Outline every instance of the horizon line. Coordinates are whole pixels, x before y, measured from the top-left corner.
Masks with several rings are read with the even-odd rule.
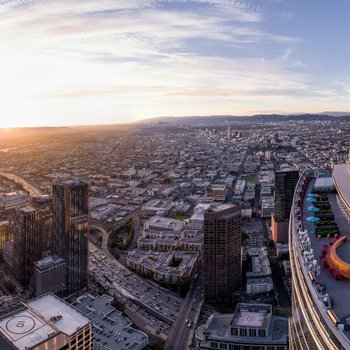
[[[18,126],[0,127],[0,130],[21,129],[33,129],[56,128],[69,128],[101,126],[117,126],[136,125],[141,122],[154,119],[166,118],[186,118],[197,117],[201,118],[218,117],[231,117],[240,118],[260,116],[287,116],[310,115],[316,115],[333,116],[330,114],[337,113],[342,113],[350,115],[350,111],[325,111],[321,112],[296,112],[292,113],[284,112],[279,113],[275,112],[266,113],[262,112],[258,113],[242,115],[226,114],[219,114],[197,115],[171,115],[165,116],[147,117],[133,121],[123,122],[110,123],[110,122],[95,124],[96,123],[86,124],[76,124],[54,125],[45,125],[29,126],[31,125],[23,126]]]

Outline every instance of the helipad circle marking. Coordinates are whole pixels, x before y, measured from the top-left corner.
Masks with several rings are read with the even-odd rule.
[[[7,322],[5,326],[6,326],[7,331],[13,334],[25,334],[30,332],[35,326],[35,321],[32,317],[24,315],[20,315],[12,318],[8,321]]]
[[[254,316],[247,316],[246,319],[248,321],[255,321],[256,317]]]

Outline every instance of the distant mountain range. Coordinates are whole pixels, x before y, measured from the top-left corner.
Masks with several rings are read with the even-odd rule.
[[[137,122],[137,124],[169,124],[194,125],[192,124],[201,125],[208,125],[235,122],[267,122],[300,121],[350,121],[350,112],[324,112],[316,114],[290,114],[286,115],[282,114],[261,114],[249,116],[220,115],[202,116],[190,116],[178,117],[166,116],[142,120]]]

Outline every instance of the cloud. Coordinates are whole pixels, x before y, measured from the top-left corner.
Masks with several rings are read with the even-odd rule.
[[[310,76],[305,73],[306,66],[298,56],[294,47],[301,39],[268,30],[264,23],[264,10],[248,1],[222,0],[51,0],[0,0],[0,54],[2,58],[0,93],[11,101],[20,98],[23,106],[30,105],[35,112],[48,109],[48,114],[71,113],[69,106],[74,106],[74,112],[78,115],[87,114],[86,110],[98,111],[107,106],[132,106],[123,112],[131,117],[137,114],[155,113],[172,114],[165,109],[172,108],[187,114],[189,109],[210,104],[212,114],[216,108],[221,110],[235,103],[241,108],[262,102],[267,97],[279,100],[286,98],[305,99],[332,95],[332,90],[324,90],[311,82]]]

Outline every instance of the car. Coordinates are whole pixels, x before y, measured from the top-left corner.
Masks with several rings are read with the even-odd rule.
[[[189,322],[188,327],[189,328],[193,325],[191,324],[193,323]]]
[[[190,321],[187,319],[186,318],[185,323],[188,323]]]

